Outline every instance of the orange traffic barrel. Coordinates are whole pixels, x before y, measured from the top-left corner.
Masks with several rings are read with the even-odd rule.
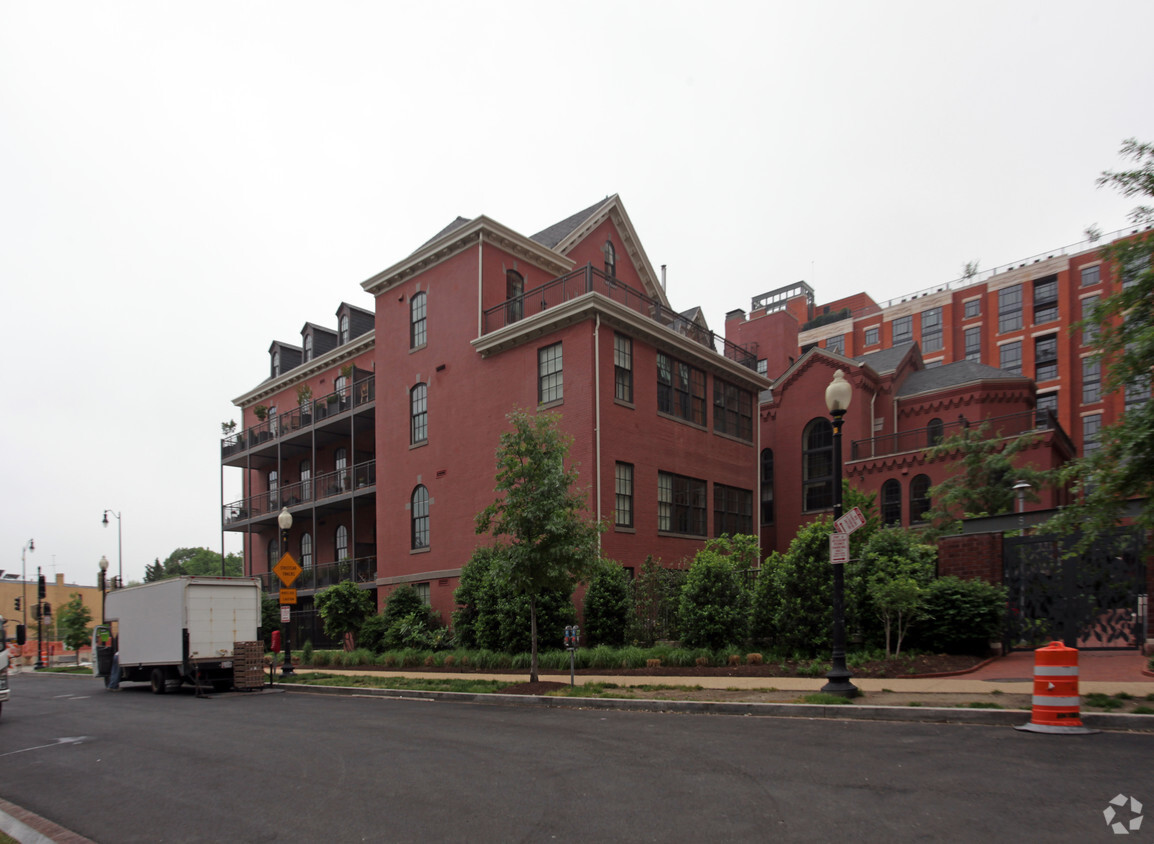
[[[1080,715],[1080,701],[1078,683],[1078,650],[1055,641],[1044,647],[1035,650],[1035,664],[1031,722],[1015,728],[1021,730],[1046,733],[1071,734],[1084,734],[1098,732],[1084,727]]]

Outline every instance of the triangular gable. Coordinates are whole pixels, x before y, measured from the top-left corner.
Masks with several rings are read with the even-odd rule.
[[[762,393],[761,402],[771,401],[775,404],[780,404],[780,397],[786,393],[791,383],[797,380],[816,364],[828,367],[831,374],[838,369],[843,369],[848,377],[854,372],[860,372],[860,378],[849,380],[868,381],[872,387],[876,387],[883,378],[873,368],[866,364],[820,347],[813,347],[800,356],[780,377],[773,381],[769,390]]]
[[[644,294],[670,308],[669,301],[619,196],[614,194],[603,201],[570,217],[534,236],[534,241],[539,237],[560,237],[552,248],[559,253],[567,255],[579,243],[587,237],[606,220],[611,220],[617,231],[629,259],[633,264],[645,287]],[[562,234],[563,229],[568,229],[567,233]]]

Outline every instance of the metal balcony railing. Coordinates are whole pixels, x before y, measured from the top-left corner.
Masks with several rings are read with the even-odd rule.
[[[353,408],[359,408],[375,401],[375,376],[369,376],[342,389],[311,400],[241,431],[225,436],[222,440],[222,458],[231,457],[266,442],[292,435],[301,430],[309,428],[319,421],[333,417]]]
[[[617,279],[589,264],[487,309],[483,313],[482,330],[485,335],[583,295],[595,292],[649,317],[658,323],[716,352],[720,349],[724,356],[756,371],[756,354],[700,326],[657,301],[648,297]]]
[[[350,580],[356,583],[374,583],[376,578],[376,556],[356,558],[315,566],[305,567],[293,583],[292,588],[299,590],[318,590]],[[263,591],[276,594],[282,585],[277,575],[271,571],[255,575],[260,579]]]
[[[375,459],[351,467],[321,474],[316,477],[281,486],[275,489],[224,505],[222,518],[226,525],[274,514],[284,507],[292,508],[303,504],[337,497],[347,493],[365,491],[375,486]]]
[[[967,420],[963,417],[956,421],[860,440],[854,440],[851,445],[851,460],[858,460],[926,449],[934,446],[958,432],[967,428],[988,424],[991,438],[1005,438],[1039,431],[1052,430],[1055,438],[1064,444],[1070,453],[1074,454],[1074,445],[1061,427],[1054,413],[1047,408],[1037,412],[1029,411],[981,420]]]

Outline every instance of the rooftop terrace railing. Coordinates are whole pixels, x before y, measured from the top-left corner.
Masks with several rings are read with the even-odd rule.
[[[968,420],[963,417],[955,421],[851,442],[851,460],[861,460],[930,448],[962,430],[988,424],[991,437],[1008,438],[1038,431],[1050,430],[1072,455],[1075,447],[1051,410],[1045,409],[1039,411],[1028,411],[980,420]]]
[[[595,292],[646,316],[669,329],[729,358],[750,369],[756,369],[756,354],[701,326],[617,279],[588,264],[485,310],[482,321],[482,333],[488,334],[578,297]]]

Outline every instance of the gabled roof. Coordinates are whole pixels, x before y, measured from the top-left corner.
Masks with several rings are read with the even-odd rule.
[[[595,212],[610,202],[612,197],[608,197],[562,220],[531,236],[530,239],[535,241],[551,249],[555,247],[577,230],[581,223],[593,216]]]
[[[941,390],[975,382],[996,380],[1020,382],[1030,380],[1025,376],[1012,374],[990,366],[967,360],[963,360],[937,367],[929,368],[911,373],[903,381],[895,394],[900,398]]]
[[[906,342],[875,352],[853,358],[854,362],[868,366],[879,374],[885,374],[895,371],[915,345],[913,342]]]
[[[470,220],[459,215],[457,218],[424,243],[414,251],[419,251],[430,243],[470,223]]]

